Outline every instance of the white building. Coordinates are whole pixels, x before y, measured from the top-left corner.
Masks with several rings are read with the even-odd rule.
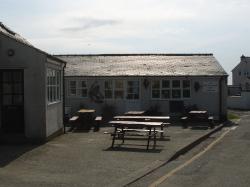
[[[243,55],[241,56],[241,60],[237,65],[232,71],[232,79],[233,85],[229,86],[228,89],[229,94],[228,101],[228,107],[231,108],[236,109],[240,109],[249,110],[250,108],[250,57],[247,57]]]
[[[9,137],[16,135],[20,135],[30,140],[37,141],[44,141],[56,134],[61,133],[63,128],[63,71],[66,63],[62,60],[52,56],[36,48],[19,35],[14,32],[1,23],[0,24],[0,138]]]
[[[237,65],[232,71],[232,74],[233,86],[236,86],[241,87],[242,90],[250,90],[250,57],[247,57],[243,55],[241,56],[241,60]]]
[[[175,115],[177,113],[183,112],[184,107],[195,105],[201,110],[206,110],[217,119],[225,119],[227,111],[227,74],[212,54],[106,54],[102,55],[60,55],[56,57],[67,61],[67,67],[65,71],[65,105],[71,107],[73,113],[81,107],[93,108],[96,109],[98,114],[103,114],[107,108],[106,106],[114,106],[116,114],[121,114],[130,110],[142,110],[157,109],[163,114]]]

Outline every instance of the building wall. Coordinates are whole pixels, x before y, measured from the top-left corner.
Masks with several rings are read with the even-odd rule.
[[[63,95],[62,97],[63,89],[61,84],[61,100],[58,102],[52,104],[48,104],[47,97],[47,68],[49,67],[54,69],[61,70],[61,83],[63,79],[63,64],[47,58],[47,55],[33,48],[29,47],[3,35],[0,34],[0,69],[20,69],[24,70],[24,113],[25,135],[28,138],[33,140],[44,141],[49,136],[55,133],[63,127]],[[15,52],[14,56],[10,57],[7,54],[8,49],[13,49]]]
[[[62,130],[63,126],[63,87],[61,83],[60,91],[60,101],[55,102],[53,103],[49,103],[47,99],[45,100],[46,108],[46,137],[48,137],[61,130]],[[46,71],[48,68],[56,70],[61,71],[61,80],[63,80],[63,64],[57,63],[56,62],[51,60],[47,60],[46,67]],[[48,96],[48,92],[46,88],[46,99]],[[46,83],[46,78],[45,81]]]
[[[45,95],[45,81],[44,83],[45,76],[44,72],[45,70],[44,63],[47,57],[43,54],[38,52],[34,49],[17,42],[16,41],[5,36],[0,34],[0,57],[1,61],[0,65],[0,69],[24,69],[24,113],[25,133],[26,137],[33,139],[41,139],[45,137],[45,105],[44,101]],[[13,49],[15,53],[14,56],[10,57],[7,54],[8,49]]]
[[[220,113],[220,98],[222,103],[221,110],[222,115],[226,115],[227,81],[226,77],[221,80],[220,77],[163,77],[164,79],[171,80],[186,80],[186,79],[191,81],[191,98],[171,99],[164,100],[162,99],[152,99],[151,94],[151,85],[152,81],[157,80],[161,80],[161,77],[99,77],[65,77],[66,90],[65,91],[65,105],[71,108],[71,113],[75,112],[80,108],[93,108],[97,110],[97,115],[102,114],[102,109],[104,106],[106,104],[115,106],[117,114],[121,114],[129,110],[147,110],[153,106],[158,105],[161,112],[166,115],[170,113],[169,106],[170,101],[175,100],[183,100],[185,105],[195,105],[201,110],[208,110],[208,112],[218,118]],[[95,81],[100,87],[100,91],[104,96],[104,81],[107,80],[117,80],[115,79],[128,81],[129,80],[140,80],[140,99],[134,101],[126,99],[104,99],[102,103],[98,103],[91,101],[90,97],[83,98],[76,96],[69,96],[69,81],[72,80],[80,81],[81,80],[86,80],[87,84],[88,92]],[[222,93],[221,99],[219,93],[219,81],[221,81]],[[148,80],[149,84],[147,88],[144,85],[144,81],[146,78]],[[194,87],[198,85],[199,83],[199,89],[196,91]]]
[[[236,109],[240,109],[249,110],[250,108],[250,92],[241,92],[241,95],[239,96],[229,96],[228,99],[228,108]]]
[[[249,57],[247,61],[246,58],[248,57],[245,57],[241,58],[241,61],[232,71],[233,85],[236,86],[241,86],[243,90],[250,90],[250,68]]]

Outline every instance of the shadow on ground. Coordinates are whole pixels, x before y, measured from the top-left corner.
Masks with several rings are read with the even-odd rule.
[[[40,145],[33,145],[29,144],[21,145],[9,145],[1,144],[0,147],[0,168],[4,167],[13,161],[17,159],[24,154],[38,147]]]

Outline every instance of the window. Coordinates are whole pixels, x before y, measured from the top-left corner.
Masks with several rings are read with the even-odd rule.
[[[172,99],[186,98],[190,98],[191,96],[191,87],[190,80],[174,80],[170,81],[170,80],[163,79],[161,80],[156,80],[152,81],[151,93],[152,99],[169,99],[174,98]]]
[[[115,82],[114,95],[115,99],[123,99],[124,97],[124,85],[122,80],[115,80]]]
[[[158,80],[154,80],[156,81],[152,81],[152,98],[155,99],[159,99],[160,97],[160,81]]]
[[[127,99],[132,99],[130,100],[135,99],[139,99],[139,81],[127,81]]]
[[[161,96],[162,99],[169,99],[170,97],[170,81],[168,80],[162,80],[162,83]]]
[[[239,70],[238,75],[241,76],[241,71],[240,72]]]
[[[79,81],[79,93],[81,97],[86,98],[87,96],[87,86],[86,81]]]
[[[182,86],[183,84],[183,98],[190,98],[190,94],[191,96],[190,91],[190,86],[191,88],[190,81],[188,80],[183,80],[182,84],[183,82]]]
[[[48,68],[47,71],[47,99],[48,103],[51,103],[56,102],[61,100],[61,71]]]
[[[105,88],[104,92],[105,98],[108,99],[114,98],[113,97],[113,84],[112,80],[108,80],[110,81],[105,81],[104,90]]]
[[[77,86],[76,81],[69,81],[69,95],[72,96],[76,96],[76,92],[77,94],[76,89],[77,89],[76,86]]]
[[[181,89],[180,80],[173,80],[172,83],[172,98],[181,98]]]

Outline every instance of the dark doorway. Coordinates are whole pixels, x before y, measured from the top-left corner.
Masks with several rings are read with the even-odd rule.
[[[170,101],[170,113],[183,113],[184,111],[184,102],[182,101]]]
[[[1,131],[4,133],[24,133],[24,87],[23,74],[23,70],[0,70],[0,111],[1,127]]]

